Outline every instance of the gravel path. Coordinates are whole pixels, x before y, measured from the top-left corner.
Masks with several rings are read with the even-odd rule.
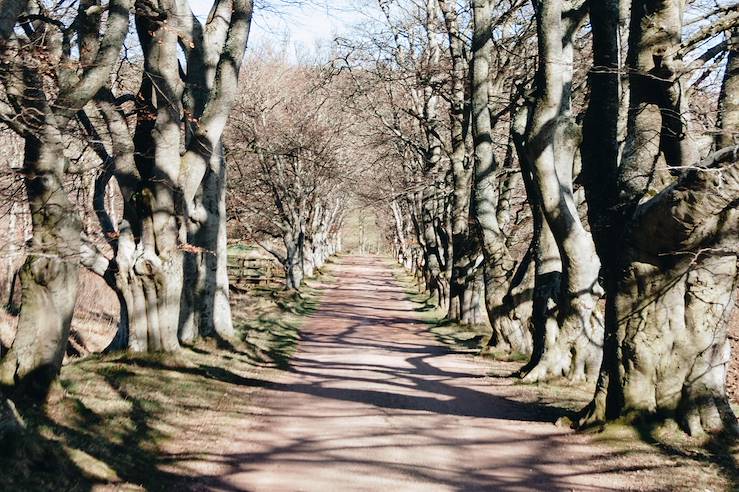
[[[306,320],[291,371],[283,372],[256,398],[258,416],[242,429],[234,429],[233,441],[225,445],[218,461],[223,473],[203,488],[226,491],[336,491],[587,490],[619,490],[627,486],[607,451],[588,443],[588,438],[554,426],[541,408],[505,399],[486,376],[483,363],[467,355],[453,353],[427,332],[385,260],[348,256],[336,269],[339,281],[325,293],[319,311]]]

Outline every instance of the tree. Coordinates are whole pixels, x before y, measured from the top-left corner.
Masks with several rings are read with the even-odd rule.
[[[453,188],[451,210],[452,257],[450,277],[450,297],[447,317],[451,320],[468,324],[476,324],[480,321],[472,316],[474,312],[473,307],[476,303],[473,286],[479,273],[476,268],[478,264],[479,248],[476,235],[469,228],[469,217],[472,186],[472,159],[468,152],[468,134],[470,115],[466,82],[468,76],[466,52],[459,26],[459,15],[456,4],[450,4],[445,0],[438,0],[448,38],[447,49],[451,61],[449,97],[450,135],[450,149],[449,154]]]
[[[628,44],[628,107],[620,102],[618,33],[620,17],[619,2],[609,1],[589,4],[593,29],[593,66],[590,81],[592,94],[585,123],[583,163],[595,238],[604,264],[607,291],[605,352],[594,400],[582,413],[580,426],[622,417],[656,416],[676,419],[688,433],[736,428],[736,420],[728,404],[724,385],[729,354],[726,329],[734,304],[737,273],[739,172],[736,143],[723,139],[735,129],[723,125],[736,119],[736,92],[735,47],[730,54],[721,94],[721,128],[712,153],[702,159],[695,154],[686,96],[686,72],[681,61],[687,47],[695,46],[694,38],[683,38],[683,3],[636,0],[631,4]],[[625,115],[627,124],[623,152],[619,152],[619,115]],[[731,28],[732,22],[718,22],[710,27]],[[706,36],[701,29],[694,36]]]
[[[44,399],[61,366],[76,298],[81,244],[81,226],[79,216],[64,188],[64,177],[68,164],[65,154],[64,136],[75,117],[106,83],[117,60],[128,28],[132,0],[111,0],[105,8],[107,15],[103,23],[102,6],[94,1],[80,1],[74,18],[57,18],[40,3],[29,3],[27,7],[15,2],[6,9],[3,4],[1,57],[3,62],[0,74],[7,98],[0,105],[0,120],[24,138],[24,183],[32,216],[33,236],[28,256],[21,270],[22,301],[17,333],[11,348],[0,364],[0,381],[2,385]],[[76,35],[77,47],[72,48],[72,32]]]
[[[523,370],[526,379],[534,381],[551,377],[564,376],[572,380],[595,379],[601,359],[603,323],[597,304],[603,292],[599,283],[600,263],[592,238],[581,222],[573,189],[573,177],[580,140],[580,129],[572,114],[571,92],[572,88],[573,38],[585,14],[584,2],[573,2],[569,11],[563,9],[564,2],[559,0],[543,0],[534,2],[537,23],[539,63],[536,79],[535,100],[528,109],[521,159],[530,172],[532,189],[529,198],[535,213],[542,216],[537,255],[536,291],[542,296],[535,300],[534,319],[535,342],[532,360]],[[556,302],[557,310],[548,308],[549,298]]]
[[[97,134],[109,136],[111,152],[99,151],[106,170],[98,187],[104,191],[107,180],[115,176],[125,203],[122,220],[117,227],[101,212],[101,224],[113,250],[113,258],[107,258],[98,251],[89,251],[87,265],[105,278],[118,295],[121,305],[121,322],[115,346],[137,351],[177,350],[181,341],[190,342],[200,335],[232,336],[226,263],[225,195],[226,177],[221,139],[229,112],[236,98],[238,77],[249,33],[253,6],[250,0],[221,0],[214,3],[205,26],[192,14],[186,1],[172,2],[162,0],[137,4],[137,31],[144,58],[143,74],[137,94],[115,94],[110,90],[100,92],[88,117],[93,134],[96,122],[105,129]],[[122,106],[128,101],[134,101],[135,122],[127,117]],[[185,53],[181,61],[178,56],[178,47]]]
[[[476,222],[484,259],[485,301],[492,334],[488,346],[502,355],[520,354],[530,355],[532,351],[532,335],[529,327],[531,287],[525,280],[531,281],[533,275],[527,273],[532,263],[528,253],[517,263],[509,249],[509,236],[504,229],[511,206],[511,194],[517,184],[512,164],[513,156],[510,138],[501,174],[495,155],[495,126],[510,111],[491,100],[491,94],[499,95],[506,91],[505,82],[512,74],[506,69],[510,62],[510,57],[494,56],[494,32],[506,31],[511,18],[522,2],[514,3],[496,17],[492,6],[488,0],[474,0],[473,5],[472,71],[471,76],[472,98],[471,104],[474,147],[474,199],[472,212]],[[504,35],[504,42],[523,46],[520,37]],[[494,77],[490,67],[497,69]]]

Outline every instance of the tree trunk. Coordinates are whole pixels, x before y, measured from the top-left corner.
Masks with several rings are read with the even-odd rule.
[[[314,252],[314,246],[313,238],[308,238],[306,237],[304,246],[303,263],[302,269],[305,277],[310,278],[314,277],[315,273],[315,268],[316,266]]]
[[[507,248],[505,238],[498,221],[497,184],[496,165],[492,142],[492,123],[489,108],[491,48],[492,44],[491,12],[489,0],[475,0],[473,4],[474,24],[473,43],[472,108],[473,140],[475,148],[474,185],[475,185],[473,214],[477,223],[482,252],[484,256],[483,272],[485,293],[484,297],[488,318],[493,329],[488,349],[508,355],[512,353],[530,354],[531,340],[526,316],[518,317],[517,303],[511,303],[515,298],[509,296],[509,287],[516,265]]]
[[[162,250],[157,253],[140,243],[136,243],[131,229],[124,222],[120,229],[119,245],[116,260],[117,271],[115,281],[121,303],[122,323],[127,322],[122,331],[127,334],[121,341],[125,341],[128,349],[134,352],[159,351],[174,351],[179,349],[178,333],[181,295],[184,277],[183,272],[183,257],[179,250]]]
[[[561,0],[538,0],[536,4],[540,62],[538,74],[537,101],[530,117],[526,146],[526,159],[532,167],[533,180],[544,217],[555,241],[561,258],[563,278],[562,291],[557,297],[556,328],[548,320],[543,353],[539,361],[525,376],[526,380],[533,381],[562,376],[572,380],[595,379],[601,359],[603,321],[596,304],[603,292],[598,282],[600,264],[592,239],[580,221],[573,193],[573,167],[580,140],[579,128],[570,113],[570,78],[572,62],[571,45],[563,45],[563,33],[567,32],[563,26]],[[543,228],[541,241],[545,241],[546,235]]]
[[[208,186],[206,186],[206,195],[212,198],[208,201],[212,207],[214,220],[217,224],[216,236],[213,263],[211,267],[213,274],[211,278],[213,291],[211,307],[212,313],[211,317],[213,325],[213,331],[222,337],[231,337],[235,335],[229,297],[228,254],[228,241],[226,195],[227,175],[227,167],[221,150],[219,157],[221,165]]]
[[[184,290],[181,309],[179,336],[182,342],[191,343],[199,336],[216,336],[228,339],[234,335],[229,298],[229,287],[227,267],[227,247],[225,197],[226,171],[221,144],[212,155],[210,167],[203,179],[202,192],[193,201],[199,210],[190,214],[189,243],[197,245],[199,249],[185,254],[185,284],[192,287]],[[200,220],[193,220],[193,214]]]
[[[60,370],[65,351],[77,295],[79,265],[81,222],[63,187],[64,161],[61,138],[56,129],[47,124],[47,142],[29,135],[25,140],[24,181],[32,218],[33,234],[29,253],[19,273],[22,290],[22,300],[16,336],[10,349],[0,363],[0,383],[6,387],[14,387],[21,393],[41,400],[45,399],[51,384]]]
[[[178,182],[184,203],[183,220],[187,220],[188,232],[185,270],[186,288],[183,292],[181,308],[180,337],[183,341],[190,342],[199,336],[218,336],[229,339],[234,333],[228,296],[226,211],[225,207],[226,177],[222,138],[227,118],[237,96],[238,88],[238,77],[249,34],[253,6],[250,0],[219,1],[214,2],[205,27],[192,14],[186,1],[163,5],[170,18],[169,29],[176,29],[184,56],[184,68],[182,110],[190,118],[185,118],[185,151],[180,160]]]
[[[472,242],[469,236],[469,218],[472,176],[473,170],[467,157],[466,142],[468,114],[465,99],[466,62],[459,31],[457,8],[455,4],[447,4],[446,0],[438,0],[446,26],[450,56],[452,61],[451,80],[451,105],[450,112],[451,134],[451,151],[450,155],[452,174],[451,233],[451,259],[449,275],[449,301],[447,317],[450,321],[463,322],[464,315],[464,300],[475,274],[470,269],[474,263],[475,249],[470,247]]]
[[[609,166],[601,176],[616,177],[604,183],[591,179],[586,181],[590,194],[602,193],[612,201],[593,202],[592,215],[615,218],[610,229],[600,228],[599,241],[612,241],[616,246],[598,246],[609,253],[606,271],[608,288],[604,358],[593,402],[584,409],[577,424],[582,426],[619,418],[674,418],[691,434],[724,429],[736,430],[736,420],[729,406],[725,382],[729,353],[726,328],[733,309],[737,275],[736,251],[739,246],[739,212],[735,206],[739,197],[739,165],[736,158],[737,147],[722,148],[700,163],[689,161],[692,151],[687,144],[690,137],[687,125],[676,135],[674,116],[664,110],[683,89],[675,62],[668,57],[680,42],[682,3],[633,0],[629,42],[630,105],[627,139],[621,166],[614,170],[617,160],[614,128],[599,132],[596,118],[585,120],[588,127],[584,165],[592,177],[601,165]],[[594,37],[594,63],[607,62],[612,66],[617,58],[617,1],[591,5]],[[591,77],[592,91],[604,97],[590,100],[589,113],[618,106],[617,77]],[[669,166],[693,166],[652,198],[646,199],[660,182],[655,163],[662,158]],[[599,149],[611,149],[606,161],[596,160]],[[654,128],[662,129],[656,137]]]
[[[739,27],[732,30],[729,40],[729,54],[727,59],[724,78],[721,91],[719,109],[719,120],[718,125],[721,131],[718,133],[716,141],[716,148],[719,149],[739,143],[739,31]]]
[[[397,200],[391,200],[390,206],[394,221],[394,235],[397,242],[397,258],[399,263],[407,269],[410,269],[411,261],[411,254],[409,250],[406,238],[403,215],[401,208]]]
[[[461,313],[460,320],[462,325],[472,326],[481,325],[485,322],[484,307],[484,292],[483,273],[479,267],[481,263],[482,257],[480,256],[471,270],[474,274],[466,282],[469,287],[465,290],[461,300]]]
[[[286,277],[286,290],[299,290],[302,285],[304,276],[303,267],[304,263],[300,251],[302,247],[300,238],[300,234],[296,234],[297,237],[289,235],[284,235],[284,241],[286,252],[284,265]]]
[[[435,191],[436,187],[429,187],[424,193],[422,218],[424,253],[424,267],[426,289],[432,297],[436,297],[438,306],[448,306],[448,284],[443,277],[442,253],[436,228],[438,205],[438,198]]]
[[[122,226],[118,255],[124,263],[118,263],[124,289],[129,291],[123,296],[133,298],[135,309],[127,308],[129,321],[135,323],[135,328],[129,331],[129,346],[132,350],[173,351],[179,348],[178,334],[181,298],[184,280],[183,263],[183,246],[186,242],[186,232],[183,218],[185,206],[180,181],[181,164],[180,147],[180,104],[182,87],[179,81],[176,23],[170,25],[144,16],[137,16],[137,29],[145,56],[146,74],[138,96],[145,106],[140,111],[134,139],[136,165],[145,179],[133,201],[138,221],[130,237],[125,236]]]
[[[610,307],[614,314],[607,319],[613,322],[613,339],[608,345],[595,398],[583,415],[581,426],[613,418],[660,415],[675,418],[690,435],[727,428],[736,430],[736,419],[730,409],[725,387],[726,370],[730,354],[726,330],[734,307],[733,295],[736,289],[737,263],[735,252],[739,246],[739,212],[732,204],[739,195],[739,165],[734,160],[719,176],[711,169],[691,171],[662,193],[640,207],[624,247],[622,275],[617,279]]]
[[[4,280],[0,299],[7,300],[5,304],[7,309],[12,310],[14,305],[13,298],[14,285],[17,272],[16,259],[16,255],[22,242],[18,237],[24,234],[24,228],[21,224],[19,235],[18,214],[21,206],[20,202],[13,202],[8,213],[8,221],[6,231],[6,238],[8,242],[6,256],[4,260],[3,276]]]

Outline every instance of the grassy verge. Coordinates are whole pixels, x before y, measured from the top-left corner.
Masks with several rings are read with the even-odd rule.
[[[639,490],[697,490],[704,491],[739,490],[739,450],[735,438],[724,436],[689,437],[672,422],[658,425],[648,422],[639,422],[629,425],[614,423],[603,428],[587,431],[593,442],[607,450],[602,457],[594,457],[603,461],[608,455],[608,466],[615,465],[621,473],[629,475],[631,486]],[[561,380],[534,384],[525,384],[513,376],[527,360],[526,357],[497,354],[484,351],[490,334],[488,327],[465,327],[446,322],[443,318],[444,314],[419,289],[415,279],[398,266],[395,270],[395,277],[401,283],[409,300],[414,302],[420,319],[429,325],[429,330],[442,342],[460,352],[476,355],[486,364],[490,383],[498,388],[499,396],[522,403],[528,403],[542,409],[542,415],[554,422],[564,416],[572,415],[590,402],[594,392],[594,385],[580,385]],[[625,485],[613,484],[617,489]]]
[[[435,304],[434,300],[429,297],[418,284],[416,279],[401,268],[396,268],[396,264],[391,260],[393,267],[393,276],[403,286],[406,297],[418,306],[414,309],[419,319],[429,325],[429,331],[433,334],[442,342],[453,347],[456,351],[479,354],[486,345],[490,337],[490,331],[488,327],[483,325],[471,326],[463,326],[450,322],[444,318],[445,312]]]
[[[300,296],[271,289],[258,289],[233,297],[233,313],[238,335],[235,340],[205,340],[172,354],[127,354],[95,355],[76,360],[63,368],[54,401],[42,407],[21,408],[24,428],[9,426],[10,418],[0,422],[0,490],[91,490],[98,486],[120,490],[179,490],[202,474],[194,463],[219,453],[219,448],[233,439],[232,431],[255,413],[250,403],[255,390],[266,383],[271,371],[286,367],[299,339],[299,327],[304,318],[318,308],[320,293],[318,282],[312,281]],[[326,282],[329,276],[323,276],[319,281]]]

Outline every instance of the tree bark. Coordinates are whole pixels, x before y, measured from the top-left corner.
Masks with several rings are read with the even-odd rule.
[[[43,400],[60,369],[64,355],[77,294],[81,224],[79,217],[63,186],[64,162],[61,136],[55,128],[47,124],[45,128],[46,134],[42,139],[30,136],[25,139],[24,180],[32,218],[33,233],[30,251],[19,273],[22,290],[22,298],[16,336],[10,349],[0,364],[0,383],[34,399]]]
[[[20,394],[39,400],[44,400],[60,369],[68,338],[77,292],[81,249],[81,221],[63,186],[67,163],[63,134],[70,119],[87,104],[106,82],[115,63],[128,30],[129,15],[132,4],[131,0],[111,0],[104,30],[100,18],[86,12],[79,12],[74,27],[78,39],[79,59],[84,68],[78,71],[68,69],[67,64],[73,64],[69,52],[57,52],[62,35],[56,26],[52,29],[42,25],[27,26],[24,38],[12,35],[21,3],[3,4],[0,19],[2,62],[2,79],[6,94],[17,114],[10,121],[6,113],[3,120],[25,140],[23,171],[26,191],[32,219],[32,239],[29,253],[19,275],[22,286],[22,301],[16,337],[9,351],[0,363],[0,385],[17,389]],[[39,71],[39,57],[58,65],[49,67],[50,78]],[[10,58],[7,49],[12,46],[16,50]]]
[[[607,164],[607,184],[599,186],[593,178],[585,182],[591,195],[606,187],[608,200],[593,203],[592,215],[615,218],[610,229],[602,228],[596,236],[599,241],[614,241],[617,246],[600,246],[601,251],[608,252],[606,274],[609,293],[607,299],[605,352],[594,399],[582,412],[578,424],[583,426],[618,418],[674,418],[690,434],[726,429],[736,430],[736,420],[729,406],[725,388],[726,369],[729,358],[727,324],[733,310],[737,275],[739,172],[736,147],[722,148],[701,162],[691,161],[688,120],[680,115],[680,122],[664,108],[678,109],[674,97],[683,97],[678,69],[669,55],[680,42],[683,3],[633,0],[629,42],[630,103],[627,137],[621,165],[614,171],[618,159],[613,120],[607,130],[588,128],[584,166],[593,177],[600,165]],[[591,6],[594,37],[594,64],[604,61],[614,66],[617,52],[617,2]],[[591,99],[589,111],[597,112],[599,107],[617,107],[619,98],[616,81],[608,77],[592,77],[591,85],[603,98]],[[655,164],[663,159],[678,177],[659,189],[665,178]],[[599,147],[609,150],[604,161],[595,160]],[[726,80],[722,100],[732,90]],[[593,117],[585,122],[589,126],[598,124]]]
[[[188,232],[188,243],[196,245],[200,249],[187,254],[185,260],[185,284],[192,287],[184,290],[180,321],[179,337],[182,342],[191,343],[199,336],[218,336],[222,338],[234,337],[234,333],[229,300],[229,284],[227,268],[228,253],[227,249],[226,212],[225,196],[226,192],[226,166],[223,156],[222,147],[219,142],[219,149],[212,154],[211,163],[202,181],[201,190],[192,202],[195,213],[190,214],[191,226]],[[202,217],[201,221],[193,220],[193,215]]]
[[[450,99],[451,147],[450,157],[452,173],[451,242],[452,260],[449,284],[450,288],[447,318],[452,321],[465,323],[464,299],[475,275],[473,271],[475,252],[469,229],[469,217],[473,169],[467,155],[466,139],[469,116],[465,92],[466,64],[459,30],[457,8],[454,4],[449,4],[444,0],[438,0],[446,27],[450,57],[452,62]]]
[[[718,125],[720,130],[716,139],[716,148],[721,149],[739,143],[738,132],[739,134],[739,28],[735,28],[731,33],[728,44],[729,52],[727,59],[720,97],[719,112],[719,120]]]
[[[473,5],[474,24],[473,39],[472,93],[472,118],[473,140],[475,149],[474,184],[474,204],[473,213],[478,226],[480,241],[484,258],[483,271],[485,290],[485,304],[492,331],[491,339],[488,345],[492,350],[506,354],[518,353],[528,355],[531,351],[531,339],[526,316],[520,317],[517,309],[519,298],[509,296],[509,287],[517,265],[507,249],[505,237],[500,228],[498,217],[497,189],[498,183],[492,137],[493,128],[489,107],[492,22],[489,0],[474,0]]]
[[[284,242],[286,250],[286,255],[284,265],[286,273],[286,290],[299,290],[302,286],[304,275],[304,263],[301,252],[303,248],[302,241],[302,233],[297,233],[293,235],[288,234],[284,235]]]
[[[188,284],[197,286],[194,290],[186,289],[182,301],[180,328],[180,339],[190,342],[199,336],[233,337],[234,332],[229,301],[227,266],[227,240],[225,198],[227,182],[222,139],[227,117],[235,102],[238,90],[238,77],[249,36],[253,6],[252,0],[219,1],[214,3],[204,28],[191,12],[186,2],[175,2],[175,11],[180,22],[178,26],[179,43],[187,57],[187,73],[185,79],[184,111],[192,116],[192,122],[188,122],[187,151],[182,158],[182,172],[179,178],[188,217],[188,243],[199,249],[187,257]]]
[[[613,346],[607,351],[594,400],[584,413],[580,424],[585,425],[620,417],[632,418],[659,415],[675,418],[688,433],[694,434],[728,428],[735,431],[736,421],[728,403],[725,387],[726,368],[729,361],[727,327],[734,306],[737,272],[736,250],[739,245],[739,214],[734,204],[739,194],[739,167],[735,156],[739,148],[733,147],[729,164],[718,171],[708,168],[691,170],[671,186],[639,208],[631,223],[632,230],[624,244],[627,249],[621,258],[624,266],[616,283],[616,290],[610,308],[614,310]]]
[[[137,16],[137,28],[145,58],[145,70],[148,75],[143,81],[139,96],[146,106],[140,111],[134,139],[136,164],[144,179],[139,191],[133,198],[137,208],[141,230],[134,231],[133,237],[141,236],[141,240],[126,247],[119,241],[120,249],[137,251],[122,271],[128,273],[129,281],[125,284],[138,309],[128,310],[130,322],[136,316],[136,329],[129,332],[129,348],[135,350],[170,351],[179,349],[178,334],[181,298],[184,278],[182,245],[186,242],[183,215],[184,204],[179,180],[180,176],[180,104],[182,87],[179,81],[179,68],[177,60],[177,23],[172,6],[166,1],[151,6],[169,14],[163,20],[143,15]]]
[[[532,166],[534,183],[543,215],[556,243],[562,263],[564,280],[558,298],[556,323],[547,322],[546,342],[540,360],[523,378],[529,381],[536,381],[552,377],[564,376],[571,380],[595,379],[601,359],[603,322],[596,304],[603,292],[598,281],[600,264],[591,236],[582,226],[573,195],[573,167],[580,140],[580,130],[570,113],[570,96],[572,61],[572,49],[569,43],[563,43],[564,34],[577,26],[564,26],[561,0],[538,0],[536,4],[540,61],[537,84],[537,100],[530,117],[526,146],[527,160]]]

